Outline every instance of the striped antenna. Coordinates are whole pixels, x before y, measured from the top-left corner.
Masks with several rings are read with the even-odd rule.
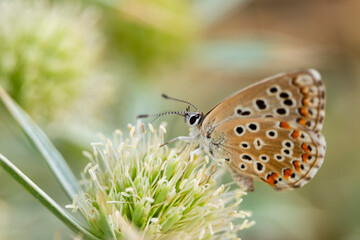
[[[164,94],[162,94],[162,97],[166,99],[172,100],[185,103],[190,105],[196,109],[196,111],[200,111],[199,110],[196,106],[191,103],[187,101],[171,97],[168,96]]]
[[[184,111],[169,111],[171,112],[166,112],[154,114],[143,114],[139,115],[136,117],[137,119],[142,118],[157,117],[155,118],[162,116],[176,114],[176,115],[185,116],[186,112]]]

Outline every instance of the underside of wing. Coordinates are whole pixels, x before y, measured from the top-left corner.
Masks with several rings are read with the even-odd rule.
[[[322,135],[309,130],[294,123],[288,122],[280,118],[251,118],[247,119],[234,119],[226,121],[215,128],[208,143],[210,153],[214,154],[214,157],[226,159],[228,165],[234,173],[259,179],[267,183],[277,190],[301,187],[313,178],[322,164],[325,152],[325,141]]]
[[[202,131],[211,131],[224,122],[231,119],[252,118],[280,118],[290,123],[295,123],[300,125],[309,130],[319,133],[322,128],[323,119],[325,114],[324,110],[325,106],[325,88],[322,82],[320,75],[315,69],[306,70],[281,74],[268,78],[236,93],[222,101],[216,106],[206,115],[202,124]]]

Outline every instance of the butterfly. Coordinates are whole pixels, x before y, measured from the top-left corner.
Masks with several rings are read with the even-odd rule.
[[[247,191],[254,191],[254,184],[253,179],[259,179],[277,190],[300,188],[313,178],[323,163],[326,147],[326,143],[321,131],[325,114],[325,87],[318,72],[312,68],[306,70],[284,73],[270,77],[239,91],[223,100],[205,114],[189,102],[163,95],[164,98],[183,102],[189,105],[185,111],[168,112],[151,115],[139,115],[138,118],[175,114],[183,116],[190,127],[190,134],[187,138],[181,136],[169,141],[168,143],[181,139],[191,141],[196,140],[205,151],[214,159],[224,159],[236,183],[243,189]],[[190,105],[196,110],[190,111]]]

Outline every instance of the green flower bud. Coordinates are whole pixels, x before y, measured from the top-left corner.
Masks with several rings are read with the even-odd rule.
[[[42,0],[32,1],[6,0],[0,2],[0,83],[15,100],[28,112],[37,119],[60,117],[61,110],[66,110],[73,104],[75,99],[80,95],[85,79],[89,77],[97,65],[97,59],[102,47],[101,36],[95,27],[99,17],[95,11],[83,8],[79,5],[57,4]]]

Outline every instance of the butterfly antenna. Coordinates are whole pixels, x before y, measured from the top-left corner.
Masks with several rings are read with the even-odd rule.
[[[162,96],[163,98],[172,100],[185,103],[190,105],[196,109],[198,112],[199,110],[196,106],[191,103],[187,101],[171,97],[167,96],[166,94],[162,94]]]
[[[183,111],[170,111],[172,112],[167,112],[155,114],[145,114],[139,115],[135,118],[138,118],[136,119],[143,118],[155,117],[156,120],[157,118],[162,116],[175,114],[176,115],[185,116],[185,112]]]

